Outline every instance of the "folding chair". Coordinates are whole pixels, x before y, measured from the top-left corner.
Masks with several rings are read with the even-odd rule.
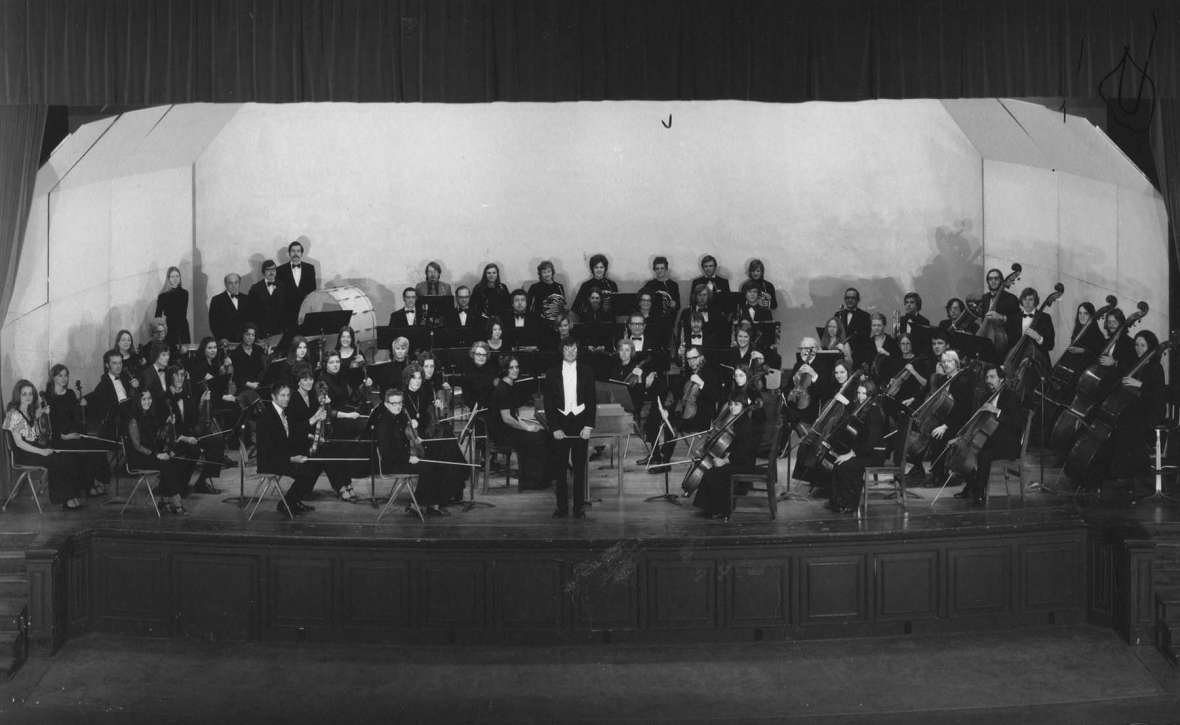
[[[33,480],[35,474],[40,480],[41,488],[47,487],[48,471],[46,467],[27,464],[16,464],[14,453],[15,444],[13,440],[11,431],[5,430],[3,438],[5,458],[10,474],[10,480],[14,474],[16,477],[11,489],[0,511],[6,511],[9,504],[18,494],[23,485],[27,485],[32,496],[39,513],[43,513],[36,485]]]
[[[404,489],[408,492],[411,502],[412,509],[421,521],[425,520],[416,498],[414,489],[418,480],[418,474],[388,474],[378,473],[376,478],[383,481],[390,480],[393,484],[388,499],[377,516],[378,523],[394,504],[399,493]],[[380,449],[377,449],[377,471],[382,470]]]
[[[277,495],[281,504],[286,511],[289,519],[294,519],[294,515],[289,505],[281,488],[280,484],[281,474],[260,474],[260,479],[255,494],[255,499],[254,504],[248,516],[248,520],[252,520],[256,514],[267,494],[273,489]]]
[[[155,496],[153,489],[153,483],[158,483],[160,475],[159,470],[147,469],[135,469],[131,467],[126,451],[126,442],[124,438],[120,444],[122,451],[123,471],[128,477],[137,480],[119,512],[122,516],[140,488],[144,488],[146,495],[146,500],[150,501],[153,512],[160,518],[159,503]]]

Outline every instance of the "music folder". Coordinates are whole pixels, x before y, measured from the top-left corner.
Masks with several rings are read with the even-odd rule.
[[[376,328],[377,334],[377,344],[379,349],[388,350],[393,342],[399,337],[405,337],[409,342],[412,351],[423,349],[426,343],[428,330],[423,326],[401,327],[379,326]]]
[[[434,296],[421,296],[417,297],[415,305],[417,311],[421,313],[426,313],[432,316],[441,315],[447,315],[454,310],[454,299],[452,295],[436,295]]]
[[[349,325],[353,314],[351,310],[333,310],[333,311],[308,312],[299,327],[298,332],[304,336],[320,336],[338,333],[341,329]]]

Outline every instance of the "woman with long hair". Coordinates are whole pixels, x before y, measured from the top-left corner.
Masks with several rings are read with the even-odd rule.
[[[501,278],[499,266],[494,263],[488,263],[484,268],[480,281],[472,288],[470,306],[475,314],[490,317],[494,316],[502,319],[511,312],[511,298],[509,289]]]
[[[175,266],[170,266],[167,271],[164,289],[157,297],[155,317],[164,319],[167,324],[167,335],[164,341],[172,347],[191,342],[190,330],[187,316],[188,312],[189,295],[187,290],[183,288],[180,269]]]
[[[129,376],[134,387],[138,387],[138,379],[142,370],[146,366],[146,362],[136,349],[132,333],[126,329],[122,329],[117,332],[112,348],[119,352],[123,360],[123,372]]]
[[[170,420],[172,413],[167,405],[157,405],[150,390],[143,389],[138,393],[127,422],[126,454],[129,467],[133,469],[159,471],[160,510],[179,515],[188,515],[181,502],[181,496],[186,488],[191,469],[189,464],[173,458],[171,447],[177,443],[175,435],[170,438],[167,431],[173,424]]]
[[[39,466],[48,469],[48,486],[51,503],[58,504],[67,510],[79,509],[86,490],[78,455],[59,452],[49,446],[51,440],[50,431],[45,429],[48,424],[47,415],[43,415],[40,400],[34,383],[22,378],[15,385],[6,409],[4,429],[11,432],[14,462],[19,465]]]
[[[86,449],[93,450],[99,446],[99,442],[83,441],[82,436],[85,432],[83,428],[83,407],[87,402],[78,398],[74,390],[70,389],[70,372],[67,366],[59,363],[51,368],[49,381],[46,386],[44,401],[48,403],[52,433],[50,444],[55,450]],[[106,453],[69,453],[79,459],[79,468],[83,475],[83,485],[90,481],[89,496],[103,496],[110,479],[110,468]]]

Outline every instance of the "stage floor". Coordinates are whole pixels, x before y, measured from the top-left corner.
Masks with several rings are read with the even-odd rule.
[[[556,504],[553,490],[526,491],[504,486],[504,473],[493,471],[486,494],[476,491],[475,506],[452,505],[449,516],[418,520],[399,503],[377,523],[378,506],[338,501],[322,476],[316,487],[315,511],[291,520],[275,510],[275,499],[263,503],[254,521],[248,521],[246,511],[224,499],[239,494],[239,471],[229,468],[218,482],[222,495],[190,495],[184,500],[189,516],[156,515],[137,498],[122,516],[120,506],[92,497],[81,510],[68,512],[46,505],[44,516],[37,514],[31,498],[24,492],[3,516],[8,531],[38,532],[38,539],[90,529],[148,532],[199,533],[244,536],[371,539],[424,543],[434,540],[455,544],[639,540],[700,541],[743,543],[763,540],[832,539],[874,537],[902,538],[955,533],[999,534],[1006,530],[1075,526],[1084,514],[1071,495],[1029,490],[1022,503],[1015,478],[1010,497],[994,482],[988,507],[980,509],[952,496],[959,487],[949,485],[935,503],[937,488],[913,488],[905,508],[879,494],[872,494],[867,517],[829,512],[824,499],[807,497],[808,488],[793,481],[791,498],[778,501],[778,519],[769,520],[764,493],[741,498],[729,522],[704,518],[688,498],[646,500],[664,492],[664,476],[648,473],[631,460],[625,466],[623,496],[617,496],[616,473],[606,456],[589,464],[593,503],[585,520],[550,518]],[[1115,515],[1158,521],[1178,520],[1176,507],[1144,505],[1109,512]],[[245,490],[249,496],[258,482],[251,464],[245,469]],[[354,488],[361,496],[369,495],[369,480],[355,479]],[[377,498],[387,498],[390,483],[377,481]],[[672,492],[678,491],[681,472],[669,478]],[[119,491],[125,497],[133,483],[124,478]],[[780,459],[780,493],[788,462]],[[1102,507],[1088,507],[1087,515]]]

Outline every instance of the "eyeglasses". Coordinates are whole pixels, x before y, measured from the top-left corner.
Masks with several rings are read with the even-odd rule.
[[[699,355],[694,355],[692,356],[687,356],[685,360],[690,361],[698,360],[702,357]]]
[[[488,353],[481,351],[477,351],[473,353],[474,358],[475,357],[486,357]]]

